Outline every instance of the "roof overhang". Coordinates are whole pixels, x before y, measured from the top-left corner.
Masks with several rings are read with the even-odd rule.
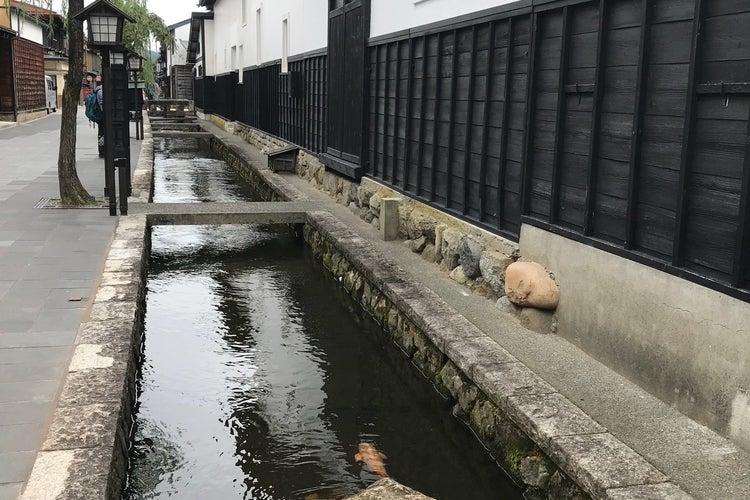
[[[203,20],[208,19],[213,19],[213,12],[193,12],[190,21],[190,30],[187,49],[187,64],[195,64],[200,44],[200,36]]]

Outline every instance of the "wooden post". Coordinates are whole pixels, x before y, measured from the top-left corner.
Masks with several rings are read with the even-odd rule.
[[[551,182],[549,217],[549,224],[555,224],[558,218],[560,162],[561,161],[563,140],[562,139],[566,108],[566,103],[565,84],[567,73],[567,48],[568,42],[567,37],[569,19],[570,15],[569,8],[567,5],[563,8],[562,16],[561,53],[560,51],[557,109],[553,151],[553,160]]]
[[[601,121],[601,105],[604,92],[605,80],[604,55],[606,51],[608,32],[608,9],[606,0],[600,0],[599,11],[599,31],[597,41],[596,66],[595,73],[595,83],[593,99],[592,122],[592,128],[588,162],[588,173],[585,198],[585,217],[583,231],[585,235],[590,235],[592,231],[594,206],[597,175],[597,158],[599,151],[599,136]]]
[[[469,177],[470,173],[471,151],[471,135],[473,118],[474,96],[475,73],[476,33],[476,25],[472,27],[471,34],[472,39],[469,69],[469,76],[468,103],[466,122],[466,129],[464,147],[464,164],[463,179],[464,183],[463,214],[467,214],[468,210],[470,194],[470,181]]]
[[[525,129],[524,132],[524,156],[522,166],[521,199],[521,203],[520,212],[522,216],[528,213],[530,181],[532,173],[533,151],[533,133],[532,129],[536,105],[535,86],[535,70],[537,47],[538,14],[535,12],[531,14],[531,23],[528,73],[526,102],[527,102]]]
[[[493,81],[492,72],[494,54],[495,22],[489,21],[489,41],[487,55],[487,61],[485,69],[486,73],[486,85],[482,134],[481,152],[480,175],[479,212],[479,218],[481,222],[485,219],[486,201],[485,184],[487,165],[487,156],[489,129],[489,120],[491,104],[492,86]]]
[[[702,0],[695,0],[694,14],[689,77],[685,115],[679,182],[677,210],[675,220],[675,230],[673,242],[673,249],[672,264],[679,267],[684,265],[684,242],[686,229],[687,211],[687,181],[692,162],[693,146],[693,131],[695,119],[694,113],[697,97],[695,89],[697,74],[697,66],[702,18]]]
[[[624,247],[631,250],[635,244],[635,238],[637,202],[637,188],[641,156],[641,143],[643,116],[646,100],[648,66],[647,61],[647,48],[649,40],[650,18],[650,0],[642,0],[640,21],[641,25],[640,42],[638,62],[631,142],[630,168],[628,182],[628,191]]]

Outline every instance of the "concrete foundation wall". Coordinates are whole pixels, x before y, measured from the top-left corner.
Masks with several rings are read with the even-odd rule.
[[[562,293],[557,311],[558,333],[690,417],[721,433],[746,450],[750,448],[750,304],[660,271],[528,225],[523,225],[520,240],[521,254],[553,270]]]

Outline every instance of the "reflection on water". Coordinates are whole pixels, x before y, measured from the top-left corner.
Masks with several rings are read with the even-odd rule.
[[[521,498],[501,471],[466,428],[451,416],[446,404],[371,319],[363,313],[310,256],[307,249],[284,227],[239,226],[205,227],[154,227],[148,284],[144,358],[139,380],[139,402],[127,498],[175,497],[208,499],[241,498],[265,499],[341,498],[359,491],[380,477],[353,459],[360,442],[368,442],[387,455],[385,465],[389,474],[404,484],[441,499]],[[221,185],[214,179],[205,185]]]

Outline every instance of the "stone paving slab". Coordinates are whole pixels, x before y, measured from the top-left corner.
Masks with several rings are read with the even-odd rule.
[[[550,457],[570,473],[572,477],[596,498],[605,498],[607,489],[638,485],[656,484],[665,482],[669,479],[631,449],[608,433],[555,437],[550,440]]]

